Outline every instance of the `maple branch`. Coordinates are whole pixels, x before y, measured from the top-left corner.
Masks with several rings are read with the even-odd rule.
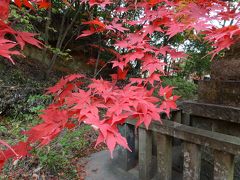
[[[94,78],[96,78],[97,72],[97,70],[99,62],[101,51],[101,50],[99,47],[98,53],[95,66],[94,73]],[[101,40],[101,36],[102,35],[98,34],[99,42],[99,46],[100,48],[101,42],[100,44]]]
[[[105,63],[99,70],[96,74],[95,77],[97,77],[100,72],[107,66],[107,64],[111,63],[109,62]],[[114,59],[113,57],[112,60]]]
[[[71,42],[76,35],[77,34],[79,34],[82,28],[82,26],[78,27],[80,28],[75,29],[75,32],[74,30],[72,37],[71,35],[71,39],[70,37],[66,43],[65,43],[63,48],[61,49],[64,51],[65,51],[70,42]]]
[[[52,17],[52,13],[50,12],[52,12],[52,8],[50,7],[49,6],[48,12],[47,21],[45,25],[45,37],[44,41],[45,45],[48,45],[49,44],[48,40],[49,42],[49,28],[51,24]],[[43,53],[43,61],[46,65],[47,64],[46,60],[47,56],[47,47],[45,47]],[[51,0],[49,0],[49,3],[51,3]]]
[[[81,6],[79,6],[78,10],[75,14],[75,15],[72,20],[70,24],[70,26],[69,24],[64,32],[64,24],[66,20],[67,15],[69,11],[69,8],[64,15],[61,25],[59,36],[56,47],[57,48],[61,50],[62,48],[63,43],[66,38],[67,35],[69,31],[70,31],[77,19],[77,17],[78,17],[81,10]],[[50,72],[52,69],[57,59],[58,55],[56,52],[52,58],[51,62],[48,69],[45,77],[49,76]]]

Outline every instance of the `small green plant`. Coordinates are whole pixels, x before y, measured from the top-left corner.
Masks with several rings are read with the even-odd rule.
[[[51,52],[51,53],[56,54],[61,58],[65,60],[71,60],[72,58],[72,56],[68,53],[72,51],[69,49],[64,50],[66,51],[62,51],[61,49],[53,47],[49,45],[44,46]]]
[[[174,92],[172,92],[176,95],[181,96],[181,99],[194,99],[196,97],[197,93],[197,85],[192,82],[190,82],[179,77],[165,77],[163,82],[163,86],[167,86],[167,85],[175,87]]]
[[[44,167],[44,169],[49,169],[52,174],[56,174],[60,172],[64,172],[62,176],[70,178],[76,178],[77,174],[76,173],[76,167],[72,164],[72,160],[77,157],[81,157],[85,155],[83,152],[89,145],[89,142],[84,138],[84,134],[85,134],[92,129],[88,126],[82,126],[75,130],[74,131],[68,130],[64,131],[56,140],[46,147],[39,149],[34,152],[34,154],[36,154],[39,159],[39,163],[41,167]]]
[[[2,133],[6,133],[8,131],[6,127],[2,125],[0,125],[0,132]]]
[[[45,95],[32,95],[28,98],[27,102],[31,107],[29,109],[31,113],[35,113],[37,114],[41,113],[41,109],[42,111],[46,106],[46,105],[50,103],[52,99],[51,96]]]
[[[2,133],[8,132],[8,134],[11,134],[11,138],[10,136],[7,141],[11,144],[13,144],[18,140],[25,140],[26,138],[27,137],[22,134],[22,131],[24,131],[28,129],[32,126],[37,124],[41,121],[39,117],[39,115],[44,108],[51,102],[52,98],[51,96],[43,95],[30,95],[27,100],[23,101],[17,105],[15,105],[13,110],[10,116],[4,117],[4,120],[0,122],[0,132],[4,132]],[[11,129],[10,131],[7,129]]]
[[[44,17],[40,16],[41,12],[32,14],[33,13],[29,13],[29,10],[23,6],[20,10],[17,6],[11,5],[11,9],[9,19],[10,20],[13,22],[13,25],[16,29],[21,30],[27,31],[30,32],[36,32],[37,28],[35,26],[33,22],[37,22],[40,23],[44,21]],[[42,12],[44,12],[43,9]]]

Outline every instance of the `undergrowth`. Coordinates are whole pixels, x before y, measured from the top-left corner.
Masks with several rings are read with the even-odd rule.
[[[9,162],[4,168],[3,172],[0,176],[0,179],[7,179],[11,178],[16,179],[27,179],[32,178],[37,176],[39,177],[43,175],[50,178],[71,179],[78,179],[78,175],[77,164],[80,157],[86,156],[87,149],[92,148],[93,142],[97,136],[89,126],[84,125],[80,125],[77,129],[71,130],[66,130],[60,134],[61,135],[48,145],[43,148],[33,149],[30,156],[18,162]],[[0,135],[1,139],[5,140],[10,144],[14,144],[19,141],[27,139],[28,138],[21,133],[42,121],[37,117],[45,107],[51,102],[52,98],[51,96],[41,95],[31,95],[24,103],[18,106],[26,106],[29,110],[26,112],[21,112],[16,108],[11,116],[5,117],[0,121]]]

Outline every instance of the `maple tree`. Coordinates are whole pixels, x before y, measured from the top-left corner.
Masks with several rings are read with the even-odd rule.
[[[54,95],[53,103],[46,108],[40,116],[43,122],[27,131],[22,132],[28,136],[26,142],[20,142],[14,146],[10,146],[3,141],[0,141],[7,149],[0,152],[0,169],[9,158],[18,159],[27,156],[32,148],[46,145],[52,141],[64,128],[72,128],[82,123],[90,125],[99,132],[96,146],[100,143],[105,143],[112,154],[117,144],[130,150],[126,140],[118,131],[118,125],[122,124],[128,119],[137,119],[137,127],[143,123],[147,129],[152,121],[161,121],[160,113],[166,113],[169,117],[171,109],[177,109],[176,100],[180,97],[172,95],[173,87],[162,87],[160,77],[164,75],[164,70],[165,62],[158,57],[170,56],[177,59],[187,57],[183,52],[179,52],[169,45],[165,45],[159,48],[152,45],[152,36],[157,32],[162,34],[170,39],[180,33],[188,31],[196,35],[200,34],[204,35],[204,40],[210,42],[215,49],[211,53],[213,57],[222,50],[229,47],[239,40],[240,35],[239,22],[240,13],[239,12],[240,3],[236,3],[234,7],[230,8],[229,3],[218,0],[151,0],[133,1],[129,0],[120,3],[120,5],[115,4],[114,9],[111,13],[111,18],[94,17],[83,23],[89,28],[84,30],[75,38],[79,39],[96,34],[102,34],[106,43],[108,42],[109,50],[115,57],[111,62],[113,68],[117,69],[116,74],[111,75],[111,80],[105,80],[101,78],[89,78],[81,74],[75,74],[62,78],[55,86],[48,88],[47,93]],[[23,56],[21,52],[26,44],[30,44],[40,48],[44,45],[34,37],[36,34],[14,30],[8,20],[10,0],[0,0],[0,55],[14,64],[13,54]],[[46,0],[14,0],[15,4],[20,8],[24,6],[35,11],[39,8],[47,8],[52,5]],[[85,0],[80,3],[83,3],[91,8],[97,7],[103,9],[115,3],[114,1]],[[141,64],[141,77],[127,77],[129,69],[133,68],[136,63]],[[119,85],[120,80],[127,80],[126,85]],[[62,1],[66,3],[66,8],[71,8],[71,4],[67,1]],[[153,92],[158,89],[158,97],[153,96]],[[232,22],[227,25],[219,26],[222,22]],[[139,17],[128,18],[137,14]],[[107,40],[111,39],[111,43]]]

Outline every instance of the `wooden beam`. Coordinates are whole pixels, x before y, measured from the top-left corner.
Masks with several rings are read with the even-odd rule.
[[[212,148],[220,151],[224,151],[229,153],[231,154],[240,155],[240,138],[215,132],[205,130],[188,126],[174,122],[166,120],[162,120],[164,124],[157,123],[153,123],[149,126],[149,130],[161,133],[161,134],[171,136],[185,141],[204,146]],[[128,121],[129,124],[135,125],[136,121],[130,120],[132,121]],[[139,127],[144,128],[144,125]]]
[[[191,101],[184,101],[180,106],[180,107],[183,111],[183,113],[186,113],[192,115],[209,118],[211,119],[215,119],[229,122],[240,123],[240,115],[239,117],[240,112],[240,108],[238,107],[234,107],[230,106],[213,104],[203,103]]]

